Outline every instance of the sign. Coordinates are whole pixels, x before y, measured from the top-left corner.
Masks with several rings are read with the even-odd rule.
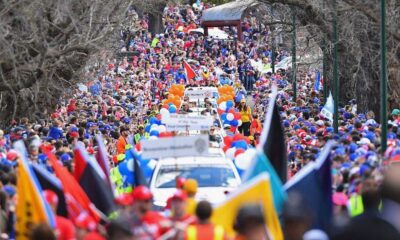
[[[161,138],[154,140],[141,140],[142,152],[142,159],[157,159],[171,157],[196,156],[203,156],[208,154],[209,149],[209,137],[206,135],[199,135],[195,136],[183,136],[168,138]]]
[[[188,96],[190,100],[191,99],[203,99],[207,97],[208,98],[219,98],[218,91],[216,88],[190,88],[185,91],[185,96]]]
[[[210,128],[213,124],[213,117],[209,116],[198,115],[180,114],[170,114],[168,115],[163,115],[162,118],[162,123],[165,124],[168,131],[176,131],[197,130],[209,130]]]

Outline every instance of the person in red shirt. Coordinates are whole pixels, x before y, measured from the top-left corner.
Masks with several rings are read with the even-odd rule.
[[[68,219],[64,217],[56,215],[56,211],[58,204],[59,200],[57,195],[52,191],[48,190],[43,190],[43,195],[45,199],[50,206],[55,215],[56,229],[56,235],[58,240],[72,240],[76,239],[75,236],[75,228],[72,222]]]
[[[186,213],[186,201],[188,197],[184,191],[179,189],[174,194],[171,198],[171,210],[172,216],[169,218],[174,222],[179,222],[187,225],[196,223],[196,218]]]
[[[133,209],[133,218],[131,224],[131,230],[135,239],[140,240],[151,240],[159,238],[162,234],[166,232],[166,227],[169,221],[165,218],[159,213],[151,210],[152,206],[152,202],[153,196],[150,190],[145,186],[138,186],[132,191],[133,203],[132,207]]]

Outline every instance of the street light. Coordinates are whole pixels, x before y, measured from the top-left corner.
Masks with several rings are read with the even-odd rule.
[[[381,125],[381,152],[384,153],[387,148],[387,114],[387,74],[386,51],[386,0],[381,0],[381,44],[381,72],[380,76],[381,80],[380,86],[381,100],[381,111],[380,115]]]

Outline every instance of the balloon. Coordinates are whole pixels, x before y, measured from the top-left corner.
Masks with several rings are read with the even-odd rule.
[[[228,152],[226,151],[231,147],[229,146],[224,146],[223,149],[224,152]]]
[[[157,119],[155,117],[151,117],[149,121],[151,123],[149,124],[153,124],[156,123]]]
[[[158,137],[159,136],[159,132],[157,130],[153,130],[150,132],[150,136],[154,136]]]
[[[245,151],[244,155],[245,154],[247,155],[249,159],[252,159],[256,156],[257,152],[255,148],[249,148]]]
[[[236,132],[236,128],[238,127],[231,126],[230,130],[233,134],[234,133]]]
[[[166,132],[167,128],[166,130],[166,126],[162,125],[159,125],[158,127],[158,131],[159,133],[163,133]]]
[[[234,120],[234,115],[232,113],[228,113],[226,116],[226,118],[229,122],[230,121]]]
[[[225,153],[226,157],[232,160],[233,160],[235,156],[236,149],[234,146],[233,148],[229,148]]]
[[[150,132],[151,126],[150,124],[149,124],[145,126],[145,130],[148,134]]]
[[[245,153],[240,153],[242,154],[237,155],[235,159],[235,164],[237,168],[244,170],[248,168],[250,166],[251,160]]]
[[[243,149],[237,149],[234,154],[235,158],[236,157],[240,154],[244,153],[246,151]]]
[[[231,127],[232,126],[237,127],[238,125],[238,120],[234,119],[230,122]]]
[[[240,140],[235,142],[231,145],[237,148],[238,149],[240,148],[246,150],[248,148],[247,143],[245,140]]]
[[[223,110],[224,112],[227,108],[226,102],[221,102],[219,105],[219,109]]]
[[[151,136],[147,139],[152,140],[157,140],[158,139],[157,136]]]
[[[238,120],[238,126],[241,126],[242,125],[242,121],[240,120]]]
[[[233,140],[234,141],[242,140],[242,137],[244,137],[240,134],[238,133],[234,135]]]
[[[160,115],[163,116],[168,116],[169,114],[169,113],[168,109],[164,108],[163,108],[161,109],[160,110]]]
[[[158,114],[156,117],[158,121],[159,120],[160,121],[162,116],[160,115],[162,114]]]
[[[158,125],[159,124],[156,123],[152,124],[150,129],[158,129]]]
[[[218,108],[217,111],[219,116],[220,115],[224,113],[224,110]]]
[[[123,161],[123,162],[118,164],[118,169],[121,175],[127,175],[131,174],[129,172],[129,170],[127,166],[127,161]]]
[[[233,139],[233,137],[229,136],[225,136],[223,141],[224,141],[225,146],[231,146]]]
[[[176,113],[177,110],[175,106],[170,106],[169,108],[169,112],[172,113]]]
[[[127,169],[131,172],[135,171],[134,170],[134,160],[132,159],[126,162],[127,164]]]
[[[223,113],[220,117],[223,122],[224,120],[224,123],[227,119],[227,114],[225,113]]]
[[[240,112],[235,112],[234,114],[234,118],[237,120],[241,119],[241,115]]]
[[[234,104],[232,100],[228,100],[226,103],[227,108],[229,108],[233,107]]]

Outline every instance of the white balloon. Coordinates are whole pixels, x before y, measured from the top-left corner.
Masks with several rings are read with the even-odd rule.
[[[235,159],[235,164],[239,169],[244,170],[245,170],[250,166],[251,160],[245,153],[240,153],[242,154],[237,155]]]
[[[228,113],[226,117],[228,121],[232,121],[234,118],[234,114],[230,113]]]
[[[226,152],[225,154],[227,158],[231,159],[232,160],[234,159],[234,155],[236,151],[236,147],[232,147],[234,148],[229,148]]]
[[[156,136],[151,136],[147,139],[152,140],[157,140],[159,138]]]
[[[163,107],[160,111],[160,114],[164,117],[169,116],[170,113],[169,113],[168,109],[164,108]]]
[[[134,163],[132,159],[128,161],[127,162],[127,169],[131,172],[135,171],[134,170]]]
[[[159,125],[158,128],[159,133],[166,132],[166,130],[167,130],[165,125]]]
[[[157,130],[158,130],[158,126],[160,125],[157,124],[152,124],[150,129]]]
[[[255,157],[257,152],[255,148],[249,148],[243,153],[251,160]]]
[[[227,106],[226,107],[226,102],[221,102],[219,105],[219,109],[223,110],[224,112],[226,110]]]
[[[238,120],[238,126],[241,126],[242,125],[242,121],[240,120]]]

